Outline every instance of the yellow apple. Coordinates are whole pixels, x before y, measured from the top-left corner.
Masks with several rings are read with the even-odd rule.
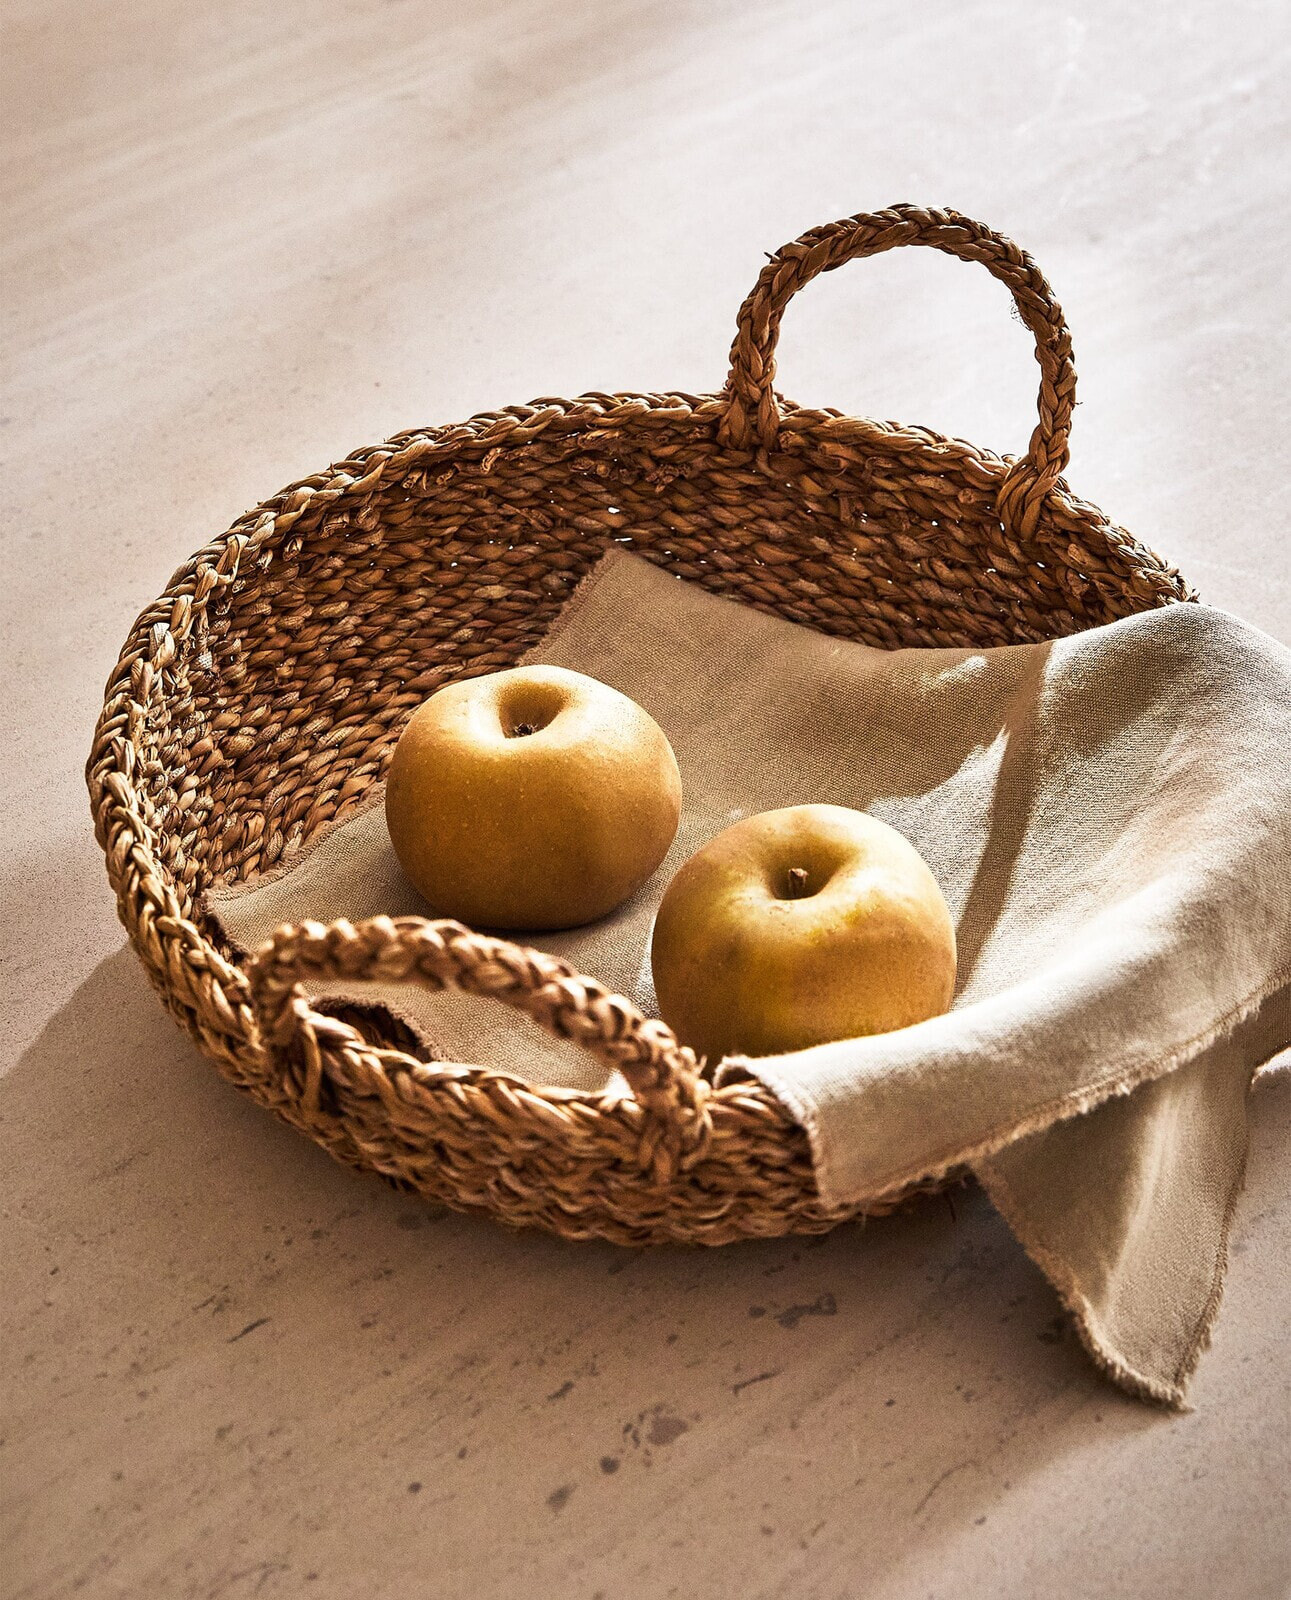
[[[552,666],[527,666],[461,681],[437,691],[415,713],[398,741],[389,774],[385,804],[389,834],[404,872],[437,913],[479,926],[511,930],[543,930],[577,926],[604,916],[633,894],[662,862],[677,830],[682,784],[672,748],[656,722],[634,701],[591,677]]]
[[[946,1012],[953,996],[956,967],[955,929],[936,880],[916,849],[897,831],[863,812],[825,804],[791,807],[749,817],[724,830],[682,866],[669,885],[659,909],[652,941],[652,971],[661,1016],[683,1040],[713,1064],[727,1054],[773,1055],[839,1039],[882,1033]]]

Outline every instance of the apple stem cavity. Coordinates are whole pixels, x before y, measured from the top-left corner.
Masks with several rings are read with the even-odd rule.
[[[523,737],[532,735],[537,731],[536,727],[531,723],[525,722],[516,726],[512,731],[512,737]]]
[[[807,870],[801,867],[793,867],[788,870],[788,890],[786,898],[795,899],[807,897],[808,893],[809,874]]]

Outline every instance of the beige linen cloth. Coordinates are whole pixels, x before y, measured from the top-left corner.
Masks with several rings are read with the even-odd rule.
[[[991,649],[882,651],[831,637],[710,595],[617,548],[588,576],[530,659],[587,672],[633,697],[657,718],[675,746],[686,790],[682,829],[664,866],[629,904],[599,925],[531,940],[653,1011],[648,945],[654,912],[672,872],[703,842],[736,818],[792,803],[829,802],[868,810],[907,834],[938,877],[958,929],[959,977],[952,1012],[910,1029],[724,1067],[757,1075],[808,1131],[822,1199],[832,1205],[868,1200],[967,1162],[1071,1312],[1094,1359],[1131,1393],[1180,1405],[1222,1291],[1227,1234],[1246,1159],[1246,1097],[1253,1071],[1291,1039],[1291,652],[1233,617],[1201,606],[1175,605],[1051,643]],[[366,810],[313,841],[274,874],[207,900],[233,942],[252,949],[282,921],[428,912],[397,869],[377,793]],[[598,1089],[605,1080],[595,1062],[504,1008],[472,997],[349,987],[349,999],[383,1003],[417,1030],[434,1056],[504,1067],[535,1081]]]

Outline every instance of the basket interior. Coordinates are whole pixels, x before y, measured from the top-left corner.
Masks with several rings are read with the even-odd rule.
[[[1135,557],[1152,559],[1087,508],[1061,494],[1026,550],[1004,536],[993,499],[1002,464],[954,441],[820,413],[791,413],[788,450],[756,458],[718,448],[711,425],[681,406],[657,410],[629,429],[569,428],[501,448],[406,452],[407,464],[388,463],[378,482],[312,498],[284,531],[281,516],[245,553],[236,579],[196,606],[149,714],[152,759],[142,771],[151,827],[188,915],[205,885],[247,879],[355,804],[384,771],[403,721],[445,678],[500,670],[534,644],[609,541],[617,541],[691,582],[828,632],[884,647],[998,645],[1057,636],[1182,596],[1175,581],[1145,586]],[[1068,552],[1095,550],[1079,571]]]

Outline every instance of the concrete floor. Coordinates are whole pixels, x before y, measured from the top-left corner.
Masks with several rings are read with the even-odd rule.
[[[959,206],[1023,241],[1049,271],[1073,326],[1082,388],[1070,482],[1178,564],[1209,598],[1291,643],[1285,440],[1289,28],[1280,2],[1168,5],[667,3],[230,0],[213,8],[140,0],[8,0],[0,151],[4,647],[0,1152],[3,1246],[0,1592],[9,1597],[279,1596],[615,1597],[1274,1597],[1291,1593],[1291,1072],[1268,1072],[1254,1089],[1252,1162],[1219,1329],[1184,1417],[1150,1411],[1106,1386],[1062,1327],[1052,1295],[981,1198],[970,1194],[812,1242],[631,1255],[519,1236],[422,1208],[345,1172],[224,1086],[161,1013],[116,925],[79,777],[104,680],[133,617],[185,555],[280,485],[398,429],[550,393],[720,386],[738,304],[767,251],[815,223],[901,198]],[[795,398],[929,424],[1007,451],[1023,448],[1032,419],[1036,367],[1000,287],[958,263],[907,251],[814,283],[786,320],[780,385]]]

